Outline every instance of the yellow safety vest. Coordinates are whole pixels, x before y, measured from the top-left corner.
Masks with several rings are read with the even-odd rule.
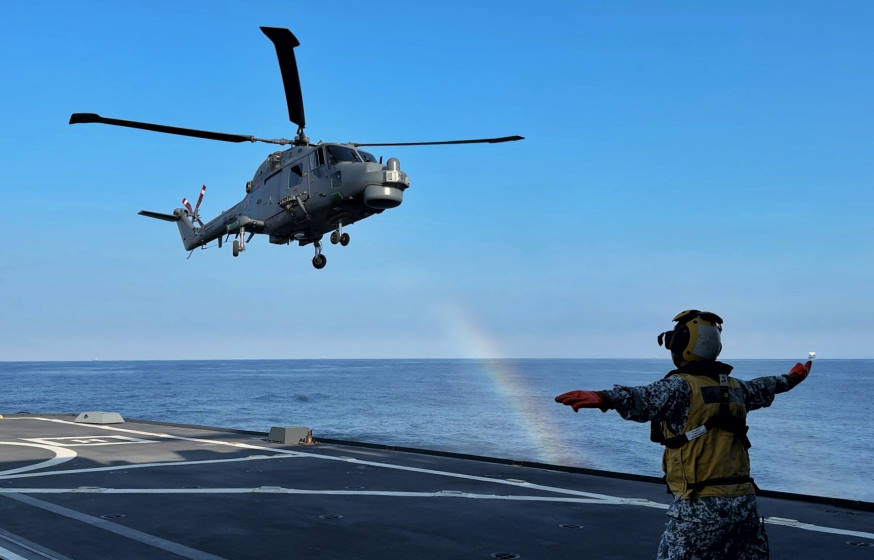
[[[749,475],[750,469],[745,419],[746,411],[739,383],[728,375],[724,376],[725,385],[707,376],[676,373],[690,385],[690,409],[682,434],[674,434],[668,428],[665,422],[661,422],[663,440],[675,441],[674,448],[667,442],[662,460],[668,488],[676,497],[684,499],[712,496],[735,496],[755,494],[755,487]],[[727,400],[728,415],[720,416],[720,407],[723,400]],[[731,421],[732,430],[718,425]],[[677,446],[677,439],[683,442]]]

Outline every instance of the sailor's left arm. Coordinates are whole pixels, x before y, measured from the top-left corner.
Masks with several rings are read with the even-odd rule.
[[[776,394],[788,391],[803,381],[809,373],[812,364],[809,360],[806,364],[797,363],[786,375],[760,377],[747,381],[739,381],[744,389],[744,399],[747,410],[753,410],[771,405]]]

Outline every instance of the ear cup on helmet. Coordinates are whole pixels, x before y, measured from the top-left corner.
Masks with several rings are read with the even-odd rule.
[[[689,330],[685,323],[678,323],[673,332],[670,349],[672,353],[683,354],[689,343]]]

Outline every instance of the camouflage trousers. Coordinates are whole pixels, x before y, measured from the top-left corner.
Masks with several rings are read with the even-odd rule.
[[[668,522],[660,543],[657,558],[661,560],[765,560],[769,558],[769,548],[763,520],[759,516],[754,495],[731,497],[709,497],[690,500],[675,500],[668,510]]]

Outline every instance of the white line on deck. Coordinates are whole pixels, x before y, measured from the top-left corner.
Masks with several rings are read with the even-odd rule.
[[[852,536],[869,539],[874,539],[874,533],[858,531],[853,531],[835,528],[832,528],[805,523],[796,520],[776,517],[769,517],[764,519],[766,523],[791,527],[799,529],[827,533]]]
[[[108,436],[73,436],[61,437],[39,438],[22,438],[26,441],[47,445],[52,445],[60,447],[104,446],[108,445],[131,444],[154,443],[156,440],[148,440],[119,435],[112,435]]]
[[[111,471],[170,466],[182,466],[250,461],[274,459],[285,459],[294,458],[293,456],[277,454],[272,456],[260,455],[253,455],[242,457],[224,459],[177,461],[146,463],[135,463],[105,467],[100,467],[60,470],[44,472],[20,474],[0,475],[0,480],[24,478],[29,478],[73,474],[89,473],[105,471]]]
[[[7,560],[28,560],[26,558],[14,553],[11,551],[0,546],[0,558]]]
[[[143,532],[71,509],[35,498],[15,493],[3,493],[6,497],[50,512],[70,518],[125,537],[172,553],[193,560],[225,560],[224,558]]]
[[[0,471],[0,476],[23,472],[53,466],[70,460],[77,456],[76,452],[70,449],[46,444],[42,444],[23,442],[0,442],[0,445],[8,445],[17,446],[34,447],[47,450],[55,454],[53,458],[33,464],[17,468]]]
[[[404,497],[423,498],[457,498],[503,500],[560,502],[617,505],[640,505],[635,499],[619,498],[608,500],[581,498],[546,496],[481,494],[450,490],[427,492],[364,490],[326,490],[302,489],[266,486],[251,488],[247,487],[237,488],[112,488],[94,487],[62,488],[0,488],[0,495],[17,494],[73,494],[84,493],[117,494],[241,494],[251,493],[302,495],[365,496]]]
[[[9,495],[17,500],[17,494],[72,494],[85,493],[143,495],[157,494],[161,495],[178,494],[273,494],[300,495],[347,496],[369,496],[403,498],[452,498],[538,502],[591,504],[596,505],[645,505],[652,507],[654,503],[643,500],[631,498],[611,497],[603,499],[546,496],[482,494],[450,490],[427,492],[361,490],[318,490],[289,488],[270,486],[263,486],[254,488],[119,488],[86,487],[72,488],[0,488],[0,495]],[[874,540],[874,533],[820,526],[783,518],[771,517],[764,520],[769,524],[780,525],[811,531],[849,536]]]
[[[74,560],[69,557],[39,544],[31,541],[21,536],[0,528],[0,540],[10,543],[19,550],[23,550],[32,554],[28,556],[28,560],[33,560],[38,557],[48,560]],[[8,558],[1,554],[5,549],[0,546],[0,558]]]

